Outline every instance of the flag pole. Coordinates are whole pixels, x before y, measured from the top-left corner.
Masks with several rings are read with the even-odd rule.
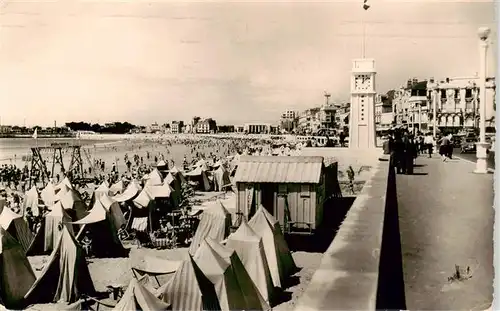
[[[365,18],[366,12],[370,7],[371,6],[367,4],[368,0],[364,0],[363,3],[363,11],[361,20],[362,28],[362,58],[365,58],[366,40],[366,25]]]

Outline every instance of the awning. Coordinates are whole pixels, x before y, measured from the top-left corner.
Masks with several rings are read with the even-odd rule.
[[[131,228],[137,231],[145,232],[147,229],[148,221],[148,217],[137,217],[133,219],[133,220]]]

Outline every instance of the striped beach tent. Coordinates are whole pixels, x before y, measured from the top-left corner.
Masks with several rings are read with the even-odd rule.
[[[262,240],[260,236],[256,234],[248,224],[244,218],[238,229],[228,237],[226,246],[235,250],[240,258],[248,273],[266,302],[272,301],[274,287]]]
[[[232,224],[231,215],[220,201],[216,201],[212,206],[205,209],[202,214],[196,231],[189,249],[189,251],[193,256],[206,237],[210,237],[219,242],[223,240],[229,236],[230,230]]]
[[[273,216],[272,216],[261,204],[255,214],[248,223],[255,233],[259,235],[262,239],[265,252],[272,278],[275,287],[282,287],[286,279],[294,273],[295,273],[297,268],[294,261],[284,237],[279,224]]]
[[[71,217],[66,212],[60,202],[57,202],[49,208],[51,210],[45,216],[42,221],[39,228],[26,253],[31,256],[47,254],[51,252],[57,244],[62,233],[62,227],[64,223],[67,223],[72,221]],[[73,227],[74,226],[68,225],[67,228],[71,234],[74,234]]]
[[[227,254],[219,254],[205,239],[196,252],[194,259],[202,271],[214,285],[221,309],[224,311],[239,310],[267,310],[269,307],[262,298],[240,260],[230,260],[233,254],[237,257],[236,252],[222,251]],[[219,243],[211,239],[212,243]],[[227,255],[225,259],[223,255]],[[232,255],[226,253],[230,252]]]
[[[189,258],[182,263],[175,273],[173,277],[163,288],[162,300],[171,304],[173,311],[183,311],[187,310],[194,311],[212,310],[215,311],[221,309],[213,283],[207,278],[198,266],[190,254]]]
[[[19,242],[25,251],[28,250],[33,238],[33,235],[25,219],[20,215],[14,212],[9,208],[4,208],[0,215],[0,226],[5,230]]]
[[[153,310],[158,311],[167,310],[171,306],[167,303],[157,298],[142,285],[139,280],[133,278],[130,282],[127,289],[118,303],[113,310],[118,311],[143,310]]]

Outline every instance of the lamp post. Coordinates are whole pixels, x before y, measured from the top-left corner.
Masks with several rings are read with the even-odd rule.
[[[485,126],[486,112],[486,60],[488,44],[487,40],[490,33],[490,28],[486,27],[480,27],[478,30],[478,36],[480,40],[480,60],[479,83],[479,112],[480,116],[479,127],[480,132],[479,139],[476,148],[476,157],[477,159],[475,173],[484,174],[488,172],[487,161],[487,151],[488,145],[486,142],[486,130]]]

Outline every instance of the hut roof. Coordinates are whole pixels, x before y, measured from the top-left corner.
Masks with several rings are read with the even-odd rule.
[[[290,156],[284,157],[262,156],[241,156],[234,180],[237,182],[284,183],[319,183],[323,164],[323,157],[313,156]]]

